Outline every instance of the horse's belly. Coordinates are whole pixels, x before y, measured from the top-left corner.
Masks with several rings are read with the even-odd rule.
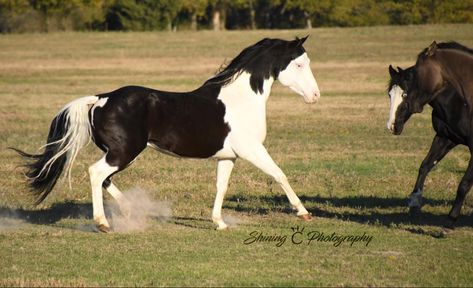
[[[152,147],[161,152],[175,156],[190,158],[208,158],[212,157],[221,150],[225,150],[224,143],[225,131],[216,131],[220,133],[209,133],[210,131],[189,129],[188,131],[169,131],[152,135],[148,142],[150,143]]]

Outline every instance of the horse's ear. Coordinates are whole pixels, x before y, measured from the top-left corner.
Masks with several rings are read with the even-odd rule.
[[[436,41],[433,41],[431,45],[428,48],[425,54],[427,56],[433,56],[435,53],[437,49],[437,45]]]
[[[309,35],[308,35],[304,37],[299,40],[299,45],[302,46],[304,42],[308,39]]]
[[[401,67],[397,66],[398,72],[398,73],[402,73],[404,71]]]
[[[295,40],[292,42],[294,46],[299,47],[297,46],[302,46],[305,41],[306,41],[309,36],[308,34],[307,36],[306,36],[302,38],[300,38],[296,36]]]
[[[391,78],[392,78],[396,77],[398,73],[396,71],[391,64],[390,66],[389,64],[389,71]]]

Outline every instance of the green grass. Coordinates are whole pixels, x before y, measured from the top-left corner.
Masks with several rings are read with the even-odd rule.
[[[402,136],[392,136],[385,128],[389,106],[386,90],[388,64],[405,67],[414,64],[417,53],[434,41],[454,40],[473,47],[473,25],[418,26],[269,31],[109,33],[74,33],[2,35],[0,39],[0,221],[0,285],[12,286],[197,285],[352,286],[356,285],[397,286],[465,286],[473,284],[473,236],[472,217],[473,197],[469,194],[456,229],[448,234],[442,232],[458,183],[469,160],[468,150],[461,146],[452,151],[427,178],[425,192],[427,203],[418,219],[409,218],[406,206],[407,197],[413,187],[420,163],[427,152],[434,134],[430,121],[430,107],[409,121]],[[311,34],[305,46],[322,93],[322,100],[317,105],[305,105],[301,98],[279,84],[275,84],[268,105],[268,134],[265,144],[274,159],[286,173],[291,184],[306,206],[316,217],[309,223],[298,222],[284,194],[268,177],[246,162],[237,160],[222,212],[240,224],[228,231],[215,231],[210,216],[215,193],[215,160],[180,160],[147,149],[130,168],[115,176],[114,181],[123,192],[136,187],[144,188],[155,201],[165,200],[171,203],[173,217],[167,222],[152,220],[149,228],[142,232],[101,234],[92,231],[92,209],[87,167],[101,157],[98,149],[91,144],[80,154],[73,169],[72,190],[64,183],[60,183],[43,204],[35,208],[24,184],[20,159],[5,147],[13,146],[32,152],[43,144],[53,115],[67,102],[78,97],[106,92],[124,85],[135,84],[176,91],[194,89],[245,47],[264,37],[290,38]],[[365,233],[374,237],[368,246],[361,243],[343,244],[337,247],[325,242],[294,244],[289,239],[295,226],[327,234],[360,235]],[[281,248],[270,242],[244,243],[252,231],[289,237]]]

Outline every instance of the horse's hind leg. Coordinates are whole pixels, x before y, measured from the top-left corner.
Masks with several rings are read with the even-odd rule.
[[[120,208],[121,213],[124,215],[129,218],[131,215],[131,208],[130,204],[128,200],[122,192],[115,186],[110,177],[109,177],[103,182],[102,187],[106,189],[109,193],[117,202]]]
[[[93,216],[95,222],[98,229],[103,232],[110,232],[110,226],[105,216],[103,203],[102,184],[110,175],[119,170],[119,166],[113,166],[108,163],[105,155],[104,157],[89,167],[89,172],[92,190]]]
[[[107,180],[111,175],[126,168],[141,152],[146,147],[145,143],[144,145],[136,145],[120,146],[120,148],[111,148],[103,158],[89,167],[89,171],[92,188],[93,208],[94,219],[99,230],[103,232],[110,232],[110,226],[105,216],[103,202],[102,186],[108,182]],[[105,189],[114,196],[119,197],[124,197],[122,193],[110,182],[111,185]],[[124,151],[123,148],[127,148]]]
[[[460,214],[463,203],[467,194],[471,188],[473,184],[473,158],[470,158],[469,164],[465,174],[462,179],[458,187],[457,194],[452,208],[449,214],[449,218],[451,219],[452,223],[453,224],[458,218]]]

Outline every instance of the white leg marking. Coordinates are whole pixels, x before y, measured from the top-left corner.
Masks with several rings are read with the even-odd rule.
[[[292,207],[296,209],[298,216],[303,215],[309,214],[308,212],[302,204],[300,200],[293,190],[288,182],[287,178],[281,169],[277,165],[270,156],[265,148],[262,144],[257,143],[252,145],[246,145],[246,147],[252,147],[248,150],[246,148],[241,151],[236,151],[239,156],[247,160],[267,174],[273,177],[276,182],[280,185],[286,194]]]
[[[104,107],[108,100],[108,97],[104,97],[106,98],[101,98],[92,106],[91,111],[91,123],[93,127],[94,125],[93,121],[94,119],[94,112],[97,107]]]
[[[212,219],[214,223],[218,225],[218,230],[222,230],[228,228],[227,224],[223,220],[221,215],[221,211],[224,197],[227,190],[229,178],[230,178],[231,172],[234,166],[234,159],[227,159],[223,160],[219,160],[217,164],[217,182],[216,184],[217,192],[212,213]]]
[[[106,189],[117,202],[123,215],[129,218],[131,217],[131,206],[128,200],[120,190],[112,183],[110,183],[110,186]]]
[[[93,215],[95,221],[97,225],[102,225],[109,228],[110,226],[105,216],[103,203],[102,184],[105,179],[114,172],[118,170],[118,167],[114,167],[109,165],[106,161],[106,154],[103,158],[89,167],[89,172],[92,189]]]

